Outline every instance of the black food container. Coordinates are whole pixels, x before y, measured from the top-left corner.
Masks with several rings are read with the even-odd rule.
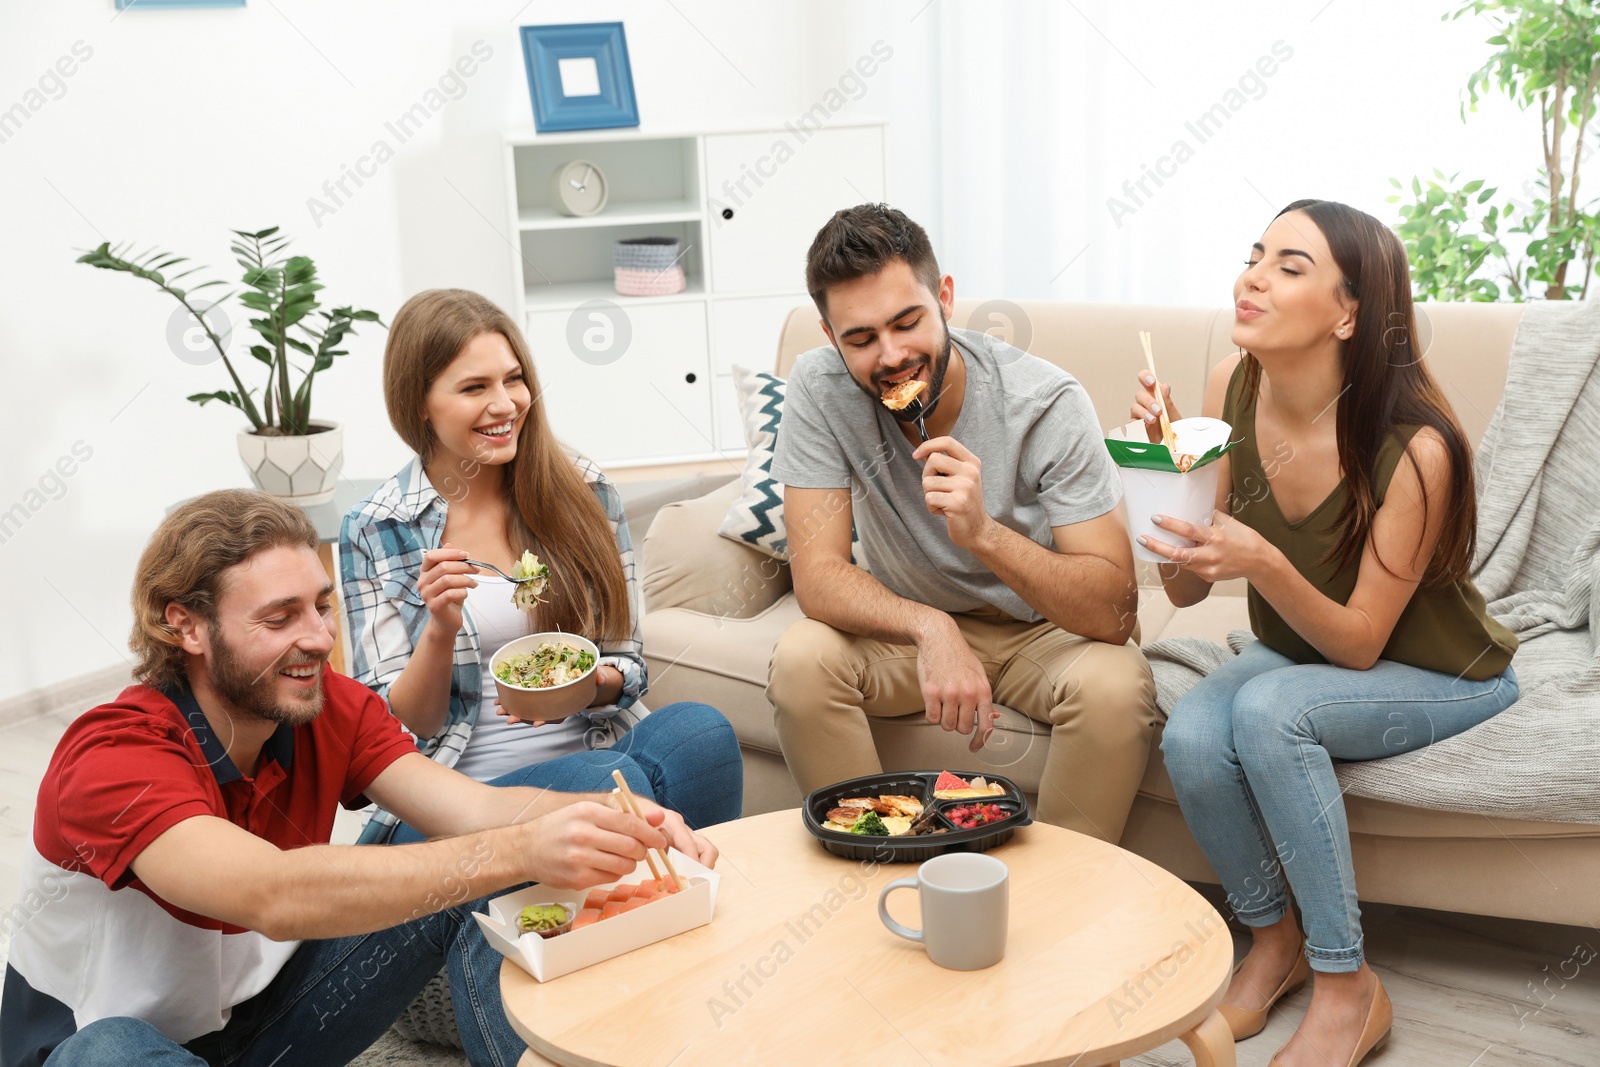
[[[828,852],[851,859],[893,863],[918,863],[949,852],[984,852],[1008,841],[1017,828],[1033,822],[1026,796],[1010,779],[990,773],[951,771],[965,780],[980,776],[1005,790],[991,796],[940,801],[934,797],[934,784],[942,771],[910,771],[868,775],[828,785],[805,797],[801,815],[806,828]],[[909,836],[864,836],[825,828],[827,813],[844,798],[908,795],[935,809],[935,820],[942,833]],[[1006,818],[970,829],[961,829],[946,816],[950,809],[991,802],[1010,814]]]

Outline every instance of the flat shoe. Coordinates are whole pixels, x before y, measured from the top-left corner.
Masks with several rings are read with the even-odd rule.
[[[1393,1017],[1392,1004],[1380,980],[1375,982],[1375,986],[1361,1035],[1346,1067],[1358,1067],[1368,1054],[1384,1042],[1392,1031]],[[1275,1051],[1268,1067],[1283,1067],[1278,1056],[1288,1044]]]
[[[1302,948],[1295,963],[1281,985],[1272,995],[1262,1009],[1252,1010],[1226,1004],[1219,1004],[1217,1010],[1228,1024],[1236,1042],[1256,1035],[1264,1029],[1271,1008],[1278,1000],[1299,990],[1310,976],[1310,966]],[[1236,965],[1235,972],[1240,968]]]

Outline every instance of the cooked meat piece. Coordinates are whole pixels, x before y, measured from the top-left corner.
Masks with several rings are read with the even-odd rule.
[[[842,806],[831,809],[827,814],[827,821],[841,823],[851,827],[860,817],[863,809],[853,806]]]
[[[884,795],[880,799],[896,809],[899,814],[915,818],[923,813],[923,805],[914,797],[899,795]]]
[[[926,383],[919,380],[908,379],[893,386],[882,394],[881,400],[885,407],[896,411],[905,409],[926,387]]]

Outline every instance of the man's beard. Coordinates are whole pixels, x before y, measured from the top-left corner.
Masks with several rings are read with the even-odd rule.
[[[927,392],[919,395],[922,402],[920,412],[913,411],[911,405],[899,410],[889,410],[890,415],[903,423],[912,423],[919,413],[924,419],[931,416],[942,395],[944,379],[948,368],[952,345],[948,324],[941,311],[941,319],[944,335],[942,348],[934,358],[923,356],[914,361],[918,367],[932,363]],[[861,390],[878,402],[882,401],[883,391],[881,383],[884,379],[905,373],[910,364],[903,364],[898,367],[875,374],[871,386],[864,385],[851,376]]]
[[[245,665],[234,649],[222,636],[219,629],[212,630],[212,655],[208,673],[209,682],[218,695],[235,711],[244,716],[261,721],[298,726],[310,723],[320,714],[324,701],[322,678],[318,675],[315,685],[300,698],[287,703],[277,703],[273,695],[279,671],[289,668],[324,664],[325,659],[295,654],[284,663],[282,654],[269,665],[265,672]]]

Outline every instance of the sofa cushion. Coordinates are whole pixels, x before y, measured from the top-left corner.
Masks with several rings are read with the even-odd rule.
[[[742,746],[780,753],[771,706],[765,692],[772,652],[784,630],[803,616],[794,594],[787,592],[763,610],[746,619],[679,608],[650,610],[642,621],[645,657],[649,672],[648,706],[655,707],[682,700],[702,701],[718,708],[729,719]]]
[[[1148,648],[1154,641],[1182,637],[1198,637],[1225,645],[1227,636],[1232,631],[1249,629],[1248,603],[1244,595],[1233,595],[1219,588],[1201,602],[1182,609],[1173,608],[1159,629],[1153,630],[1146,624],[1147,612],[1152,617],[1159,617],[1158,604],[1170,604],[1163,591],[1141,591],[1140,615],[1142,634],[1142,646]],[[1154,602],[1147,607],[1146,598]]]
[[[733,377],[748,452],[741,481],[743,490],[731,504],[718,530],[721,536],[740,541],[778,560],[788,560],[787,536],[782,514],[784,486],[772,478],[770,472],[785,396],[785,380],[775,375],[734,366]]]
[[[741,480],[742,491],[732,502],[717,532],[724,537],[747,544],[779,561],[787,562],[789,558],[786,524],[784,518],[784,485],[773,478],[770,471],[784,407],[786,380],[771,374],[735,367],[733,374],[744,427],[748,453]],[[866,569],[859,540],[852,529],[851,560]]]
[[[792,588],[788,566],[739,541],[715,536],[718,523],[742,488],[737,479],[698,498],[670,503],[660,509],[649,527],[641,551],[646,630],[653,612],[667,608],[681,608],[715,618],[749,618],[767,609]]]
[[[1386,837],[1474,839],[1600,837],[1600,825],[1490,817],[1483,815],[1415,807],[1346,793],[1344,799],[1349,828],[1352,833]],[[1162,727],[1158,726],[1158,732],[1139,790],[1141,797],[1176,807],[1177,801],[1159,749]]]

